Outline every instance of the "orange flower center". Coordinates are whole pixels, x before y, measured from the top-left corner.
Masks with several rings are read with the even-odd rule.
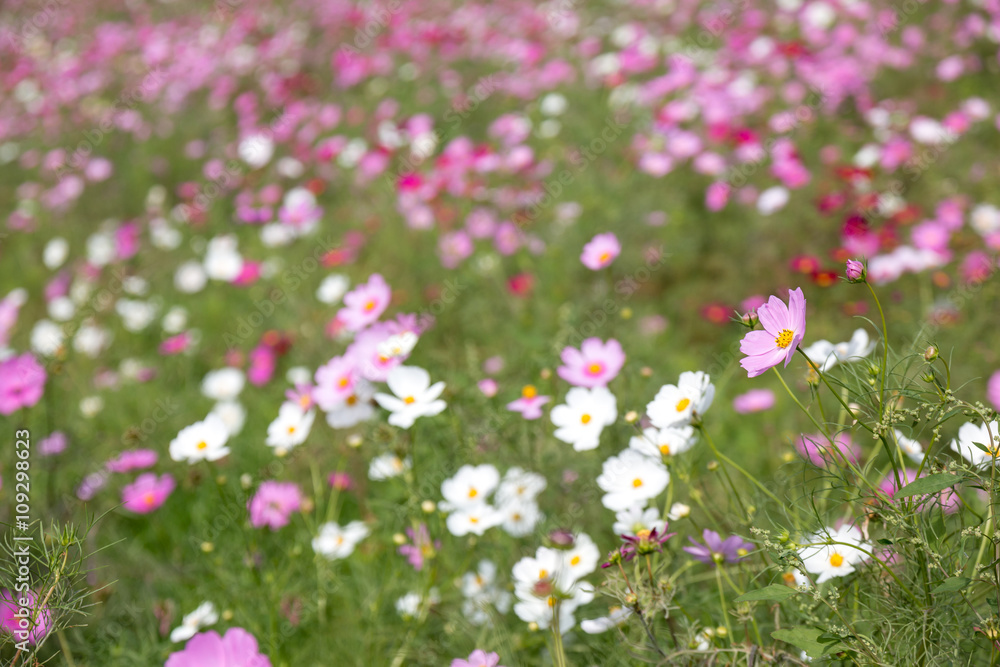
[[[527,399],[535,398],[537,395],[537,390],[535,386],[531,385],[525,385],[522,390],[522,396]]]
[[[155,496],[151,493],[146,493],[143,497],[143,502],[147,505],[153,505],[155,501]]]
[[[587,371],[590,375],[597,375],[603,371],[603,365],[599,363],[593,363],[588,366]]]
[[[599,259],[601,263],[607,262],[610,258],[611,256],[610,252],[605,252],[600,254]]]
[[[581,423],[584,424],[588,424],[591,420],[592,419],[591,415],[584,413],[581,417]]]
[[[200,441],[195,447],[199,450],[203,450],[207,448],[208,446],[207,442],[203,441]]]
[[[375,309],[376,305],[377,305],[375,300],[371,299],[365,304],[364,309],[366,312],[370,312]]]
[[[639,478],[635,478],[632,482],[633,487],[636,488],[640,487],[643,483],[641,479]]]
[[[662,444],[659,448],[660,451],[663,456],[667,456],[670,455],[670,446],[667,444]]]
[[[833,553],[835,554],[831,555],[829,561],[831,566],[835,567],[839,567],[843,565],[844,559],[842,555],[838,553]]]
[[[469,499],[474,498],[478,495],[478,490],[474,488],[470,488],[468,494]]]
[[[352,406],[356,404],[358,400],[356,396],[352,394],[345,401],[348,406]]]
[[[682,398],[676,405],[676,411],[679,412],[683,411],[690,405],[691,401],[689,398]]]
[[[415,402],[415,398],[412,396],[408,396],[403,399],[403,400],[405,404],[412,404]]]

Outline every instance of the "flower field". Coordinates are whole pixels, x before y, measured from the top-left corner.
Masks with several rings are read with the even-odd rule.
[[[0,665],[255,667],[354,665],[478,667],[684,665],[1000,665],[1000,363],[998,258],[1000,254],[1000,3],[995,0],[578,0],[463,2],[443,0],[251,0],[49,3],[9,0],[0,7],[0,526]]]

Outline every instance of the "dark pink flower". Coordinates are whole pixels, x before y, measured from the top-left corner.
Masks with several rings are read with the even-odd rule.
[[[42,610],[36,609],[37,599],[33,591],[15,592],[5,589],[0,592],[0,630],[12,633],[17,642],[26,641],[32,645],[45,636],[48,631],[52,621],[51,614],[47,609]]]

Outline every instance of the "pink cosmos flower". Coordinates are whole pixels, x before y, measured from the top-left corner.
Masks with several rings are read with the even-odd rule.
[[[522,390],[521,397],[507,404],[507,409],[512,411],[521,413],[523,418],[527,420],[532,420],[540,418],[542,414],[542,406],[546,404],[551,400],[551,396],[542,396],[538,395],[537,390],[533,385],[526,385]]]
[[[804,336],[806,326],[805,315],[806,301],[800,287],[789,292],[789,301],[788,306],[775,296],[771,296],[768,302],[757,309],[757,315],[764,329],[751,331],[741,341],[740,351],[747,355],[740,363],[747,370],[749,378],[755,377],[776,366],[783,360],[786,368]]]
[[[561,352],[561,358],[564,364],[557,369],[559,376],[574,386],[591,388],[606,385],[617,376],[623,365],[626,357],[619,342],[613,338],[604,343],[598,338],[594,337],[584,340],[579,350],[568,346]]]
[[[122,452],[116,457],[110,460],[105,464],[105,468],[110,472],[121,473],[148,468],[154,466],[158,459],[158,455],[155,451],[147,449],[134,449]]]
[[[273,667],[269,658],[259,652],[257,640],[243,628],[230,628],[222,638],[215,630],[197,634],[188,641],[184,649],[169,656],[164,667],[249,667]]]
[[[775,394],[769,389],[753,389],[734,398],[733,403],[734,410],[741,414],[746,414],[768,410],[774,406],[775,402]]]
[[[611,232],[595,235],[592,240],[585,245],[580,258],[582,263],[588,268],[595,271],[606,267],[611,264],[621,251],[621,246],[615,234]]]
[[[8,415],[24,407],[30,407],[36,404],[43,394],[47,375],[45,371],[32,354],[26,353],[19,356],[14,356],[0,363],[0,414]]]
[[[415,530],[411,527],[406,528],[406,533],[412,542],[399,546],[398,551],[400,555],[406,556],[409,564],[417,571],[422,571],[425,559],[433,556],[436,551],[441,548],[440,540],[431,541],[427,527],[425,523],[420,523]]]
[[[438,252],[442,265],[448,269],[454,269],[465,259],[471,255],[474,249],[473,241],[469,235],[464,230],[459,230],[443,234],[439,241],[438,248]]]
[[[495,396],[498,391],[498,384],[493,378],[485,378],[478,381],[477,385],[479,389],[483,394],[485,396],[489,398]]]
[[[38,452],[43,456],[49,456],[61,453],[66,449],[68,442],[66,434],[61,431],[55,431],[38,443]]]
[[[909,498],[919,503],[920,509],[933,509],[939,502],[943,511],[948,514],[956,512],[961,506],[961,502],[951,487],[931,496],[918,496]],[[917,471],[911,468],[905,468],[898,483],[893,473],[889,472],[877,488],[888,497],[888,502],[894,504],[898,501],[895,497],[897,491],[918,478]]]
[[[290,515],[301,508],[302,495],[298,485],[289,482],[266,481],[261,484],[256,493],[248,503],[251,523],[254,527],[259,528],[266,526],[272,530],[276,530],[288,524]]]
[[[304,410],[310,409],[314,403],[313,395],[314,387],[308,384],[296,384],[294,389],[286,390],[285,396],[287,401],[296,403]]]
[[[122,500],[124,508],[134,513],[145,514],[153,511],[160,507],[175,488],[175,481],[171,475],[165,474],[159,477],[154,473],[144,473],[137,478],[135,482],[122,488]]]
[[[332,358],[325,364],[317,369],[315,375],[316,386],[312,392],[312,398],[319,407],[325,411],[331,410],[346,399],[353,393],[357,380],[357,372],[356,365],[352,358],[345,356],[338,356]]]
[[[862,262],[852,259],[848,259],[846,263],[846,272],[845,274],[848,280],[852,282],[858,282],[864,279],[865,273],[865,268]]]
[[[481,649],[477,649],[466,659],[454,659],[449,667],[503,667],[498,664],[500,659],[497,653],[487,653]]]
[[[277,356],[273,348],[265,343],[262,343],[249,353],[250,366],[247,372],[247,378],[254,386],[261,386],[267,384],[272,377],[275,370]]]
[[[49,609],[39,610],[34,609],[37,599],[33,591],[15,592],[4,589],[0,593],[0,630],[12,633],[17,642],[27,641],[31,644],[35,644],[47,634],[52,620]],[[23,629],[21,623],[23,619],[28,619],[28,629]],[[37,614],[36,618],[32,618],[33,614]]]
[[[339,491],[350,490],[353,486],[353,481],[350,475],[344,472],[334,472],[329,475],[328,480],[329,485]]]
[[[0,302],[0,347],[6,347],[10,339],[10,333],[17,321],[20,309],[27,299],[27,294],[24,289],[21,288],[10,291]],[[46,299],[51,300],[47,293]]]
[[[346,294],[343,299],[345,306],[338,312],[337,317],[349,331],[358,331],[378,320],[389,304],[391,294],[391,290],[381,275],[376,273],[371,275],[367,283],[361,284]]]
[[[812,464],[818,467],[826,467],[830,464],[841,466],[845,458],[853,463],[857,463],[860,459],[860,451],[847,433],[841,433],[833,436],[835,451],[831,451],[831,445],[827,438],[819,434],[809,435],[802,435],[795,443],[796,450]]]
[[[1000,369],[991,375],[987,385],[987,397],[996,410],[1000,411]]]
[[[193,340],[190,332],[182,332],[163,341],[159,348],[159,354],[166,356],[176,355],[183,352],[189,347]]]

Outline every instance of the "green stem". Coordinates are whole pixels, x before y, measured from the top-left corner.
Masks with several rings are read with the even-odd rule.
[[[746,509],[730,476],[726,465],[724,463],[720,465],[724,476],[733,494],[733,496],[745,517],[747,515]],[[724,458],[718,450],[703,425],[700,423],[696,426],[702,433],[716,457],[720,459]]]
[[[715,567],[720,603],[720,607],[729,640],[732,643],[735,639],[732,632],[728,616],[728,606],[726,601],[720,567]]]
[[[888,349],[887,327],[884,312],[876,293],[870,283],[866,279],[865,283],[869,290],[874,300],[880,314],[883,340],[883,359],[881,371],[880,393],[879,397],[880,403],[880,417],[879,421],[882,422],[885,408],[885,384],[888,371],[887,363]]]

